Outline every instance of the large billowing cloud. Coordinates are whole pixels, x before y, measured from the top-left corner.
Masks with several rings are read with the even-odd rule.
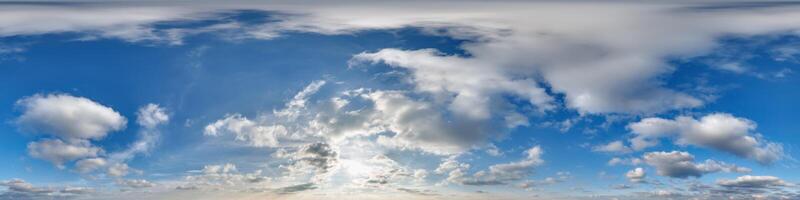
[[[39,94],[21,99],[17,102],[17,106],[22,109],[22,115],[15,121],[22,130],[36,133],[49,134],[66,140],[79,139],[100,139],[106,136],[110,132],[120,130],[125,128],[127,120],[117,112],[110,108],[89,99],[81,97],[77,97],[66,94]]]
[[[682,145],[692,145],[714,149],[730,153],[739,156],[755,160],[763,164],[769,164],[783,156],[783,150],[780,144],[767,141],[761,138],[760,134],[754,132],[756,128],[756,124],[748,119],[736,117],[732,115],[724,113],[715,113],[704,116],[698,120],[688,116],[681,116],[677,117],[673,120],[660,118],[647,118],[635,123],[629,124],[628,127],[636,136],[631,141],[633,149],[640,150],[658,144],[659,138],[676,138],[676,143]]]
[[[470,40],[463,48],[469,56],[441,54],[429,49],[419,50],[386,49],[359,55],[356,59],[380,61],[412,71],[415,84],[420,91],[452,96],[451,108],[474,117],[484,117],[488,114],[487,103],[494,101],[497,94],[511,94],[530,101],[544,109],[551,107],[552,94],[545,93],[541,87],[543,82],[557,93],[564,94],[566,106],[582,113],[652,113],[675,109],[691,108],[703,105],[707,102],[690,91],[680,91],[665,87],[658,78],[673,71],[665,58],[701,55],[712,49],[719,35],[754,35],[796,30],[800,25],[795,7],[758,7],[771,12],[759,12],[754,9],[704,9],[702,5],[659,3],[622,4],[616,3],[583,3],[577,4],[518,2],[472,2],[468,3],[426,2],[425,6],[409,3],[372,2],[322,3],[312,8],[297,3],[275,2],[268,4],[244,3],[223,5],[211,2],[200,2],[191,6],[167,3],[155,4],[49,4],[4,6],[1,35],[15,35],[80,32],[95,36],[121,38],[134,41],[153,39],[179,40],[184,35],[207,31],[236,30],[234,38],[273,38],[290,31],[342,34],[366,30],[420,27],[432,34],[439,34]],[[175,28],[159,31],[152,25],[158,22],[209,19],[231,9],[265,10],[291,14],[280,15],[279,21],[247,26],[235,21],[225,20],[217,24],[191,29]],[[113,15],[98,21],[96,16],[109,16],[108,13],[133,13],[126,15]],[[726,5],[712,2],[709,6]],[[659,24],[659,28],[652,28],[652,24]],[[453,73],[453,67],[458,67],[457,73]]]
[[[354,61],[383,62],[391,66],[406,68],[412,71],[413,79],[417,90],[434,94],[435,96],[452,101],[449,108],[455,113],[478,119],[485,119],[491,117],[490,106],[493,101],[499,101],[501,94],[512,94],[522,97],[541,110],[553,109],[552,99],[534,79],[514,77],[496,68],[489,63],[485,65],[480,65],[467,58],[443,55],[433,49],[427,49],[412,51],[405,51],[397,49],[384,49],[374,53],[362,53],[354,56]],[[453,95],[452,100],[446,99]]]
[[[282,109],[274,111],[272,115],[263,115],[252,119],[236,114],[229,115],[206,126],[204,133],[210,136],[218,136],[226,133],[233,134],[237,140],[243,141],[252,146],[269,147],[298,146],[308,142],[340,141],[343,139],[364,136],[378,135],[376,141],[384,146],[401,149],[413,149],[443,155],[461,153],[475,147],[482,147],[489,139],[502,137],[508,130],[506,123],[496,123],[489,120],[465,118],[449,114],[441,109],[441,105],[434,102],[424,101],[411,98],[407,92],[360,89],[346,91],[315,104],[306,104],[311,93],[309,87],[320,88],[319,82],[314,82],[301,92]]]
[[[66,94],[37,94],[17,101],[17,106],[22,109],[22,115],[15,121],[21,130],[48,135],[56,138],[39,140],[28,144],[28,152],[30,156],[48,161],[60,168],[64,168],[64,164],[78,159],[95,157],[104,152],[101,148],[93,146],[90,141],[104,138],[110,132],[120,130],[126,127],[127,120],[117,112],[110,108],[86,98],[73,96]],[[91,171],[85,162],[79,166],[78,172]]]

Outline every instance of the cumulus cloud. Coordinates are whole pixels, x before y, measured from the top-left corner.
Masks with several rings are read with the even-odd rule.
[[[592,150],[598,152],[619,153],[627,153],[631,152],[631,149],[625,145],[622,141],[614,141],[604,145],[595,146]]]
[[[112,177],[121,177],[127,175],[131,169],[130,168],[127,164],[123,163],[114,163],[116,164],[112,164],[107,170],[107,174]]]
[[[756,123],[744,118],[739,118],[726,113],[715,113],[704,116],[698,120],[688,116],[681,116],[677,117],[673,120],[660,118],[645,118],[638,122],[632,123],[627,126],[636,136],[630,140],[632,144],[632,149],[640,150],[657,144],[660,138],[671,137],[676,138],[676,143],[682,145],[692,145],[714,149],[726,152],[742,157],[751,159],[763,164],[768,164],[780,159],[783,155],[783,149],[780,144],[767,141],[761,138],[759,134],[754,132],[756,128]]]
[[[379,125],[389,131],[394,132],[394,136],[380,137],[377,142],[390,146],[418,149],[439,154],[453,154],[462,152],[484,143],[493,136],[493,127],[497,127],[495,134],[502,134],[506,131],[485,121],[477,121],[469,119],[447,118],[431,103],[411,99],[401,92],[391,91],[375,91],[362,96],[374,104],[375,119],[379,120]]]
[[[296,126],[297,118],[308,113],[306,111],[307,103],[308,99],[320,89],[327,82],[320,80],[311,83],[298,93],[287,103],[283,109],[273,111],[273,116],[261,116],[257,119],[252,120],[239,114],[231,114],[206,126],[204,130],[204,135],[215,136],[219,136],[223,134],[234,134],[236,140],[245,142],[252,146],[261,147],[269,147],[292,146],[285,144],[279,144],[288,142],[297,143],[304,143],[314,136],[306,132],[306,128],[296,128],[301,130],[291,129]]]
[[[293,152],[278,154],[277,157],[283,158],[287,158],[293,162],[288,168],[290,174],[304,174],[312,172],[314,181],[320,181],[324,179],[329,172],[335,169],[339,166],[339,155],[330,144],[318,142],[319,143],[312,143],[301,146],[299,149]]]
[[[145,128],[151,129],[157,126],[169,122],[169,116],[166,112],[164,108],[160,107],[158,104],[154,104],[150,103],[140,108],[137,112],[137,123],[141,126]]]
[[[488,170],[481,170],[470,176],[466,172],[469,166],[453,160],[447,160],[440,165],[436,170],[437,173],[441,173],[449,170],[447,181],[465,185],[504,185],[510,182],[521,180],[530,175],[535,167],[544,163],[540,156],[544,153],[540,146],[535,146],[525,151],[526,157],[519,161],[514,162],[491,165]]]
[[[711,160],[707,160],[703,163],[694,163],[694,156],[686,152],[673,151],[671,152],[653,152],[647,153],[642,157],[645,163],[655,168],[658,175],[676,178],[680,178],[684,179],[690,177],[694,177],[699,178],[708,173],[721,172],[719,171],[725,172],[748,173],[752,171],[748,168],[740,167],[732,164]]]
[[[735,179],[731,180],[724,179],[717,181],[717,185],[725,187],[754,188],[765,188],[772,187],[789,186],[790,184],[781,179],[777,177],[771,176],[756,176],[746,175],[744,176],[740,176]]]
[[[77,159],[97,156],[98,154],[102,152],[102,149],[92,146],[87,140],[76,140],[73,142],[64,142],[58,139],[45,139],[37,142],[32,142],[28,144],[28,153],[30,156],[48,161],[60,168],[64,168],[64,163],[72,161]]]
[[[75,170],[80,173],[88,173],[96,170],[107,165],[107,161],[103,158],[86,158],[88,159],[83,159],[76,162],[75,165]]]
[[[233,114],[225,117],[210,124],[205,127],[204,135],[217,136],[223,133],[230,133],[236,135],[235,140],[244,141],[253,146],[260,147],[274,147],[278,146],[278,137],[288,134],[285,127],[278,125],[262,125],[238,114]]]
[[[430,93],[442,97],[454,96],[449,107],[453,112],[478,119],[485,119],[491,116],[489,105],[494,101],[498,101],[501,94],[513,94],[524,98],[542,110],[553,109],[552,99],[534,79],[516,79],[490,65],[481,65],[463,57],[444,55],[433,49],[428,49],[409,51],[405,51],[397,49],[384,49],[373,53],[362,53],[354,56],[352,61],[383,62],[391,66],[406,68],[412,71],[413,77],[417,90]]]
[[[646,173],[643,168],[639,167],[629,171],[625,174],[625,177],[631,182],[637,183],[641,183],[645,181]]]
[[[72,96],[68,94],[38,94],[21,99],[16,102],[17,106],[22,109],[22,114],[15,122],[22,130],[30,132],[48,134],[67,140],[76,139],[100,139],[106,136],[110,132],[120,130],[125,128],[127,120],[117,112],[110,108],[86,98]]]
[[[17,100],[17,106],[21,108],[23,113],[16,121],[21,130],[53,136],[55,139],[42,139],[28,144],[28,153],[33,157],[49,161],[60,168],[64,168],[65,163],[78,160],[75,164],[75,171],[81,173],[88,173],[105,167],[108,174],[114,177],[125,176],[128,172],[128,166],[124,163],[138,153],[147,152],[154,144],[158,138],[159,134],[157,126],[169,122],[169,116],[162,107],[156,104],[148,104],[139,109],[137,113],[137,122],[142,128],[139,132],[139,138],[127,149],[106,155],[103,149],[92,144],[90,140],[98,140],[104,138],[109,132],[121,130],[126,127],[127,119],[112,109],[84,97],[77,97],[66,94],[39,94]]]
[[[436,154],[447,155],[460,153],[470,149],[486,145],[488,140],[502,137],[508,130],[507,124],[491,120],[478,120],[465,118],[442,111],[438,103],[412,98],[407,92],[360,89],[348,90],[314,104],[308,104],[308,98],[321,87],[323,82],[315,81],[299,93],[282,109],[251,119],[238,114],[231,114],[206,126],[203,134],[211,136],[234,135],[235,139],[256,147],[276,147],[297,146],[312,142],[322,142],[335,143],[344,139],[362,136],[378,135],[377,142],[390,148],[420,150]]]

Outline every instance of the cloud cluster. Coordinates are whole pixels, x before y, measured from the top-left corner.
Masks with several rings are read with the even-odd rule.
[[[518,111],[515,103],[530,104],[543,113],[563,107],[582,114],[650,114],[673,110],[697,108],[710,102],[695,91],[670,88],[662,79],[677,69],[667,59],[707,54],[717,42],[718,37],[726,35],[748,36],[789,32],[800,28],[800,12],[793,6],[752,9],[726,9],[724,3],[718,10],[677,3],[600,4],[589,2],[576,3],[484,2],[459,3],[425,2],[425,6],[416,3],[362,2],[358,4],[322,3],[313,7],[293,3],[221,5],[204,1],[195,5],[153,4],[4,4],[0,9],[0,36],[11,36],[74,32],[90,37],[111,37],[134,41],[168,39],[177,44],[185,34],[216,30],[242,30],[247,37],[273,38],[286,31],[340,34],[369,30],[417,27],[429,34],[442,35],[465,40],[460,49],[462,53],[445,53],[435,49],[384,49],[354,55],[353,62],[381,63],[409,72],[414,88],[407,91],[352,90],[318,101],[309,100],[326,82],[320,81],[312,83],[287,103],[285,108],[266,115],[248,118],[240,114],[232,114],[206,126],[205,134],[213,136],[232,135],[252,146],[291,149],[281,156],[292,161],[292,167],[324,174],[340,164],[336,144],[346,138],[371,137],[386,147],[444,155],[457,155],[477,147],[484,147],[490,139],[503,137],[509,129],[527,124],[527,115]],[[75,161],[76,171],[84,173],[105,168],[110,176],[123,176],[129,169],[125,162],[138,153],[147,152],[157,140],[156,126],[168,122],[169,116],[157,105],[146,105],[137,115],[137,123],[145,129],[130,149],[108,155],[90,142],[125,128],[126,119],[112,109],[89,99],[62,94],[25,97],[17,103],[23,114],[14,122],[24,131],[52,136],[27,145],[29,154],[59,166]],[[674,119],[646,118],[627,127],[635,134],[628,147],[620,140],[593,149],[602,152],[628,152],[653,147],[661,138],[675,138],[677,144],[710,148],[768,164],[781,158],[784,152],[779,144],[764,140],[755,131],[755,122],[718,112],[699,118],[681,116]],[[528,150],[521,161],[495,165],[471,175],[465,173],[469,166],[450,157],[435,172],[447,175],[449,181],[467,185],[507,184],[527,177],[533,168],[543,163],[539,146]],[[750,170],[712,160],[697,164],[688,152],[652,152],[644,155],[643,162],[654,167],[659,175],[679,178],[696,177],[719,171],[745,172]],[[209,19],[223,12],[242,8],[293,13],[249,28],[228,20],[193,31],[180,28],[157,29],[155,24],[179,20],[187,21]],[[226,183],[231,179],[250,180],[234,174],[234,167],[210,166],[203,177]],[[764,177],[725,181],[729,185],[771,181]],[[315,188],[313,183],[284,187],[288,193]],[[644,171],[637,168],[628,173],[632,181],[644,178]],[[384,177],[397,175],[384,173],[371,178],[376,183],[389,181]],[[640,161],[611,160],[608,164],[635,163]],[[742,71],[741,66],[725,65],[722,69]],[[657,196],[673,196],[671,191],[658,191]]]
[[[104,152],[101,148],[93,146],[90,141],[104,138],[109,132],[124,129],[128,120],[110,108],[86,98],[73,96],[66,94],[38,94],[23,98],[17,101],[17,105],[23,113],[15,120],[17,126],[23,131],[44,134],[55,138],[43,139],[28,144],[28,153],[33,157],[49,161],[60,168],[64,168],[64,164],[82,158],[95,157]]]
[[[202,170],[196,171],[192,171],[193,174],[186,176],[182,182],[176,188],[180,190],[187,190],[204,188],[205,189],[220,189],[241,187],[256,183],[268,182],[271,178],[262,175],[262,170],[258,170],[248,173],[239,172],[235,164],[229,163],[218,165],[205,165]]]
[[[228,4],[222,6],[212,2],[204,2],[189,6],[166,3],[154,4],[25,4],[5,5],[1,24],[3,36],[74,32],[103,37],[113,37],[136,41],[164,38],[178,45],[183,36],[211,31],[239,33],[236,37],[272,39],[284,32],[310,32],[326,34],[344,34],[366,30],[420,27],[428,33],[469,40],[462,47],[466,55],[447,55],[431,49],[407,50],[387,49],[356,55],[355,60],[382,62],[411,71],[417,91],[436,94],[448,101],[451,109],[472,117],[485,117],[490,114],[489,103],[502,100],[496,95],[509,94],[524,99],[542,109],[552,108],[555,94],[564,94],[566,106],[582,113],[654,113],[668,110],[699,107],[707,102],[688,92],[667,88],[658,78],[675,70],[664,58],[702,55],[713,49],[717,36],[729,34],[748,36],[798,29],[794,7],[783,8],[759,7],[773,11],[767,14],[746,9],[722,9],[711,11],[694,5],[641,3],[622,6],[614,3],[590,3],[572,4],[523,2],[452,4],[437,1],[422,9],[415,4],[401,4],[381,2],[361,2],[356,5],[323,3],[313,8],[294,3],[248,4]],[[280,20],[246,26],[241,22],[225,20],[191,30],[177,27],[159,31],[153,24],[181,20],[189,21],[217,18],[227,10],[246,9],[276,12]],[[114,15],[98,21],[93,16],[108,16],[108,13],[136,13],[129,15]],[[662,24],[663,31],[646,28],[653,24]],[[552,93],[545,92],[543,84],[552,88]],[[574,10],[579,12],[560,12],[560,10]],[[499,15],[495,10],[505,10]],[[559,19],[557,24],[549,19]]]
[[[487,170],[482,170],[477,172],[472,175],[467,174],[466,171],[470,166],[468,164],[460,163],[453,157],[447,159],[434,171],[440,174],[448,172],[448,176],[446,180],[449,182],[465,185],[504,185],[527,178],[532,173],[534,168],[544,163],[540,156],[544,153],[540,146],[534,146],[525,151],[526,156],[521,160],[514,162],[491,165]]]
[[[763,164],[768,164],[780,159],[783,155],[783,149],[780,144],[767,141],[761,138],[759,134],[754,132],[756,128],[756,124],[748,119],[736,117],[732,115],[724,113],[714,113],[701,117],[699,120],[688,116],[681,116],[677,117],[673,120],[660,118],[645,118],[638,122],[632,123],[627,126],[636,136],[630,140],[633,149],[639,150],[656,145],[660,138],[676,138],[676,143],[680,145],[692,145],[702,147],[710,148],[726,152],[742,157],[751,159]]]
[[[296,95],[283,109],[274,111],[271,115],[261,115],[252,120],[239,114],[231,114],[206,126],[204,133],[209,136],[234,135],[235,139],[256,147],[291,147],[313,142],[336,143],[348,138],[377,135],[377,142],[387,147],[402,149],[418,150],[441,155],[449,155],[461,153],[476,147],[484,147],[489,139],[502,137],[509,129],[506,125],[496,120],[463,118],[441,110],[439,104],[421,99],[412,98],[410,93],[399,91],[393,91],[358,89],[345,91],[335,96],[309,104],[307,99],[321,86],[320,82],[314,82]]]
[[[724,172],[749,173],[752,169],[737,166],[732,164],[711,160],[707,160],[703,163],[694,163],[694,156],[686,152],[673,151],[671,152],[653,152],[647,153],[642,157],[645,163],[655,168],[658,175],[676,178],[682,178],[694,177],[699,178],[706,174],[723,171]]]
[[[125,162],[132,158],[135,154],[145,152],[153,146],[158,137],[157,126],[168,122],[169,118],[164,109],[156,104],[148,104],[139,109],[137,113],[137,121],[142,127],[140,138],[127,149],[121,151],[108,154],[100,147],[95,146],[90,142],[102,139],[111,132],[121,130],[126,127],[127,119],[111,108],[83,97],[77,97],[67,94],[38,94],[23,98],[17,101],[17,105],[23,113],[14,121],[21,130],[34,133],[45,134],[51,137],[28,143],[28,154],[32,157],[41,159],[51,162],[59,168],[65,168],[65,164],[74,161],[74,171],[84,174],[90,173],[105,168],[107,176],[116,177],[126,176],[131,170]]]
[[[0,186],[4,186],[8,189],[0,193],[0,199],[6,200],[19,199],[66,199],[75,198],[79,196],[89,194],[94,192],[93,189],[82,187],[37,187],[21,179],[13,179],[5,181],[0,181]]]

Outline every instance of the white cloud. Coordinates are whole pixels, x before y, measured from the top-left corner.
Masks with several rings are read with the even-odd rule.
[[[37,94],[32,96],[21,99],[17,101],[17,106],[21,108],[23,113],[16,121],[17,125],[23,130],[31,132],[49,134],[66,140],[79,139],[100,139],[106,136],[110,132],[125,129],[126,119],[117,112],[110,108],[86,98],[73,96],[66,94],[49,94],[45,95]]]
[[[216,121],[206,126],[204,132],[205,135],[216,136],[226,133],[230,133],[236,135],[236,140],[247,142],[250,145],[258,147],[276,147],[279,145],[278,138],[288,134],[286,128],[280,125],[262,125],[238,114],[227,115],[225,118]]]
[[[107,161],[105,159],[101,158],[86,158],[88,159],[83,159],[76,162],[75,165],[75,170],[80,173],[88,173],[96,170],[107,165]]]
[[[137,123],[143,127],[150,129],[152,129],[161,124],[168,123],[169,119],[169,115],[165,111],[165,109],[161,107],[157,104],[152,104],[152,103],[144,106],[140,108],[137,112]]]
[[[220,136],[224,134],[232,134],[238,140],[257,147],[274,147],[297,146],[312,142],[337,143],[345,139],[363,136],[378,135],[377,142],[388,147],[403,149],[420,150],[436,154],[446,155],[455,154],[486,145],[489,139],[501,137],[509,130],[505,123],[489,120],[476,120],[448,114],[436,103],[410,97],[408,93],[400,91],[373,91],[365,89],[348,90],[326,100],[311,104],[305,103],[314,91],[318,90],[321,84],[318,80],[308,86],[291,100],[284,109],[274,111],[272,115],[264,114],[252,119],[236,114],[229,115],[206,126],[204,134],[211,136]]]
[[[88,173],[104,167],[110,176],[125,176],[128,172],[128,168],[125,162],[138,153],[147,152],[154,145],[160,134],[156,128],[157,126],[168,122],[169,118],[164,109],[155,104],[148,104],[139,109],[137,113],[137,122],[143,127],[139,132],[139,138],[127,149],[112,153],[106,156],[104,150],[91,144],[91,140],[98,140],[104,138],[109,132],[121,130],[125,127],[127,120],[117,112],[110,108],[83,97],[77,97],[66,94],[49,94],[45,95],[37,94],[17,101],[17,106],[23,109],[22,115],[16,119],[16,124],[23,130],[51,135],[60,139],[45,139],[29,143],[28,151],[31,156],[49,161],[60,168],[64,168],[64,163],[82,159],[75,163],[75,171],[82,173]]]
[[[539,166],[545,162],[540,158],[543,152],[540,146],[535,146],[525,151],[526,157],[519,161],[514,162],[491,165],[488,170],[482,170],[477,172],[471,176],[466,176],[465,171],[469,166],[457,163],[458,162],[445,162],[437,168],[437,173],[450,169],[451,170],[447,181],[465,185],[503,185],[515,181],[522,180],[532,173],[534,167]]]
[[[260,116],[258,119],[252,120],[239,114],[231,114],[206,126],[204,130],[204,135],[215,136],[219,136],[223,134],[231,134],[235,135],[236,140],[245,142],[252,146],[261,147],[273,147],[288,146],[280,142],[289,142],[294,141],[300,143],[316,140],[308,133],[308,128],[298,128],[302,130],[290,129],[299,125],[305,125],[297,123],[297,118],[308,114],[306,107],[308,99],[320,89],[327,81],[319,80],[311,83],[298,93],[287,103],[283,109],[273,111],[273,116]]]
[[[474,2],[463,4],[443,2],[426,2],[424,7],[414,3],[378,2],[320,3],[313,7],[291,2],[224,4],[213,2],[200,2],[190,5],[170,3],[108,4],[26,4],[4,5],[0,23],[1,36],[73,32],[79,32],[93,36],[122,38],[134,41],[153,39],[180,40],[183,35],[210,31],[235,30],[235,37],[274,38],[285,32],[310,32],[326,34],[345,34],[366,30],[420,27],[427,33],[471,40],[461,47],[468,56],[443,55],[431,50],[409,50],[387,49],[357,57],[386,61],[414,71],[415,83],[420,91],[455,95],[451,108],[474,117],[485,117],[490,111],[485,104],[496,99],[494,94],[509,93],[525,99],[533,99],[537,105],[546,105],[552,95],[544,94],[538,83],[547,83],[555,93],[565,94],[566,106],[582,113],[652,113],[675,109],[694,108],[707,103],[685,92],[667,88],[659,79],[675,70],[665,59],[702,55],[713,49],[719,36],[730,35],[747,36],[788,32],[798,29],[798,13],[794,7],[757,7],[770,12],[757,12],[752,9],[703,9],[702,6],[726,6],[729,2],[710,2],[701,4],[673,3],[648,3],[622,4],[611,2],[556,3],[552,2]],[[178,20],[201,20],[219,16],[221,12],[241,9],[274,11],[291,14],[279,15],[279,21],[245,27],[240,23],[228,20],[196,30],[176,28],[157,30],[152,24]],[[459,63],[457,73],[441,73],[452,67],[451,63]],[[653,29],[651,24],[660,24],[661,28]]]
[[[305,31],[329,34],[351,33],[355,31],[408,27],[422,27],[426,31],[472,40],[462,45],[465,55],[445,55],[432,50],[409,50],[387,49],[359,56],[411,70],[417,91],[435,96],[433,101],[411,98],[407,94],[372,93],[350,100],[367,99],[373,103],[398,102],[414,112],[377,108],[367,108],[369,115],[351,111],[334,112],[328,117],[312,118],[297,121],[315,121],[318,129],[297,134],[302,129],[315,126],[266,118],[226,117],[221,125],[212,127],[214,134],[227,131],[255,146],[279,147],[287,140],[309,137],[316,141],[320,135],[351,137],[380,134],[383,144],[443,154],[460,153],[498,135],[485,130],[497,130],[494,125],[470,120],[512,116],[493,107],[494,103],[504,101],[497,96],[509,94],[529,101],[542,108],[561,106],[549,99],[564,94],[566,107],[582,113],[654,113],[676,109],[694,108],[706,104],[689,92],[669,88],[660,80],[676,69],[664,60],[668,58],[705,54],[716,42],[717,37],[728,34],[746,36],[777,33],[796,29],[800,18],[796,8],[762,8],[765,12],[746,9],[718,9],[707,11],[689,5],[674,3],[647,4],[543,3],[520,2],[447,4],[439,2],[425,2],[426,6],[386,2],[355,5],[344,3],[323,3],[314,7],[285,3],[268,7],[280,11],[291,11],[297,14],[273,24],[266,24],[250,34],[272,38],[282,31]],[[217,9],[201,6],[154,5],[146,8],[102,5],[82,6],[12,4],[4,7],[0,15],[0,36],[70,32],[92,32],[101,36],[133,39],[161,37],[149,26],[156,22],[207,17],[199,14]],[[766,163],[774,162],[781,154],[780,145],[763,141],[752,133],[753,129],[747,128],[723,133],[723,138],[710,137],[704,129],[685,137],[681,134],[654,134],[653,139],[676,136],[679,144],[709,147]],[[62,139],[98,139],[117,129],[101,121],[108,130],[80,134],[59,133]],[[652,145],[653,140],[636,140],[631,148],[640,149]],[[709,170],[714,163],[697,164],[690,161],[687,168]],[[449,119],[450,113],[439,110],[442,105],[450,111],[472,119]],[[226,6],[222,9],[250,8],[264,9],[258,5]],[[454,66],[448,63],[458,63],[461,73],[441,72]],[[425,115],[425,121],[405,120],[416,115]],[[321,109],[307,112],[314,115],[332,113]],[[462,172],[463,165],[458,165],[449,172]],[[469,137],[459,138],[452,134],[460,131]],[[550,95],[542,91],[544,86],[553,88]],[[702,127],[704,119],[691,123]],[[272,130],[286,129],[286,134]],[[31,132],[49,132],[39,129]],[[617,145],[613,149],[625,149]],[[272,126],[282,124],[293,126]]]
[[[746,175],[744,176],[740,176],[735,179],[731,180],[724,179],[717,181],[717,185],[728,187],[753,188],[763,188],[783,186],[789,186],[790,184],[781,179],[777,177],[771,176],[756,176]]]
[[[463,119],[455,117],[447,118],[432,104],[422,101],[417,101],[408,97],[404,93],[395,91],[376,91],[362,95],[366,99],[372,101],[375,116],[371,120],[384,129],[396,134],[392,137],[386,136],[379,137],[378,142],[385,145],[406,148],[416,149],[439,154],[454,154],[463,152],[484,143],[495,134],[500,135],[506,133],[502,128],[492,129],[493,126],[486,121],[477,121],[469,119]]]
[[[631,152],[631,149],[625,145],[622,141],[614,141],[607,144],[593,147],[593,151],[599,152],[618,153],[627,153]]]
[[[153,187],[156,185],[155,184],[149,181],[142,179],[131,179],[129,180],[119,180],[115,183],[120,186],[132,188],[148,188]]]
[[[33,157],[49,161],[60,168],[64,168],[64,163],[83,158],[94,157],[101,153],[102,149],[92,146],[87,140],[76,140],[72,142],[64,142],[58,139],[45,139],[37,142],[32,142],[28,144],[28,154]]]
[[[703,163],[694,163],[694,156],[686,152],[673,151],[671,152],[654,152],[646,153],[643,157],[644,162],[655,168],[658,175],[676,178],[683,178],[694,177],[699,178],[706,174],[722,171],[725,172],[748,173],[751,171],[750,169],[722,162],[711,160],[707,160]]]
[[[692,145],[714,149],[730,153],[738,156],[755,160],[763,164],[768,164],[780,159],[783,155],[782,145],[761,139],[759,134],[755,133],[756,123],[744,118],[739,118],[729,114],[723,113],[715,113],[704,116],[698,120],[687,116],[681,116],[677,117],[673,120],[660,118],[645,118],[638,122],[632,123],[627,126],[636,136],[630,140],[632,144],[632,149],[640,150],[658,144],[658,139],[666,137],[676,137],[676,143],[682,145]]]
[[[412,71],[417,90],[434,94],[436,96],[442,98],[453,96],[448,108],[453,112],[476,119],[488,119],[491,115],[490,106],[493,101],[500,101],[502,94],[512,94],[522,97],[542,110],[548,110],[553,108],[552,99],[539,85],[534,79],[526,79],[514,78],[506,74],[490,65],[477,65],[468,58],[443,55],[435,50],[429,49],[410,51],[405,51],[397,49],[384,49],[374,53],[362,53],[354,56],[354,61],[383,62],[391,66],[406,68]]]
[[[312,82],[301,91],[294,96],[291,101],[287,102],[284,109],[273,112],[276,116],[285,117],[291,120],[295,119],[301,114],[300,112],[304,110],[307,105],[307,102],[310,97],[319,91],[320,88],[326,84],[326,81],[322,80],[318,80]]]
[[[57,33],[79,33],[87,35],[85,39],[96,37],[118,38],[130,41],[155,40],[167,40],[178,35],[170,35],[171,31],[157,30],[152,27],[152,23],[174,20],[186,20],[203,16],[211,16],[198,13],[212,10],[208,9],[163,6],[121,5],[99,4],[90,3],[84,4],[58,3],[50,4],[22,4],[0,6],[0,30],[0,36],[29,35],[35,35]]]
[[[129,172],[131,170],[127,164],[123,163],[115,163],[108,167],[107,170],[107,174],[112,177],[119,177],[126,176]]]
[[[624,158],[614,157],[607,162],[607,165],[611,166],[622,165],[628,165],[635,166],[639,165],[643,163],[643,160],[639,158]]]
[[[441,162],[434,172],[437,174],[444,174],[457,169],[460,168],[469,168],[469,164],[463,163],[458,162],[456,156],[449,156]]]
[[[79,187],[42,187],[36,186],[21,179],[12,179],[5,181],[0,181],[0,186],[8,187],[5,191],[0,191],[0,199],[72,199],[95,192],[92,188]]]
[[[643,168],[639,167],[629,171],[625,174],[625,177],[631,182],[637,183],[641,183],[645,181],[646,173]]]
[[[119,163],[126,162],[135,156],[140,153],[148,153],[156,144],[161,137],[161,133],[158,129],[158,126],[169,122],[169,116],[166,112],[165,108],[161,107],[157,104],[150,103],[140,107],[137,113],[137,123],[142,127],[138,133],[138,137],[128,148],[121,151],[115,152],[109,155],[109,161]]]
[[[262,175],[262,170],[256,170],[250,173],[240,173],[235,164],[229,163],[218,165],[205,165],[201,171],[200,169],[200,174],[191,175],[184,177],[184,181],[177,188],[184,190],[191,190],[204,188],[209,189],[226,189],[235,188],[258,183],[266,182],[270,180],[270,178]]]

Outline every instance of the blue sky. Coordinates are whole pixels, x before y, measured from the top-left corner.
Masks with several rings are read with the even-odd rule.
[[[199,2],[114,2],[0,3],[0,142],[5,162],[0,163],[0,199],[310,199],[327,198],[384,199],[790,199],[799,198],[797,119],[800,81],[796,73],[800,64],[800,8],[791,3],[705,2],[701,3],[479,2],[423,2],[318,2],[312,6],[302,3],[244,1],[227,4]]]

